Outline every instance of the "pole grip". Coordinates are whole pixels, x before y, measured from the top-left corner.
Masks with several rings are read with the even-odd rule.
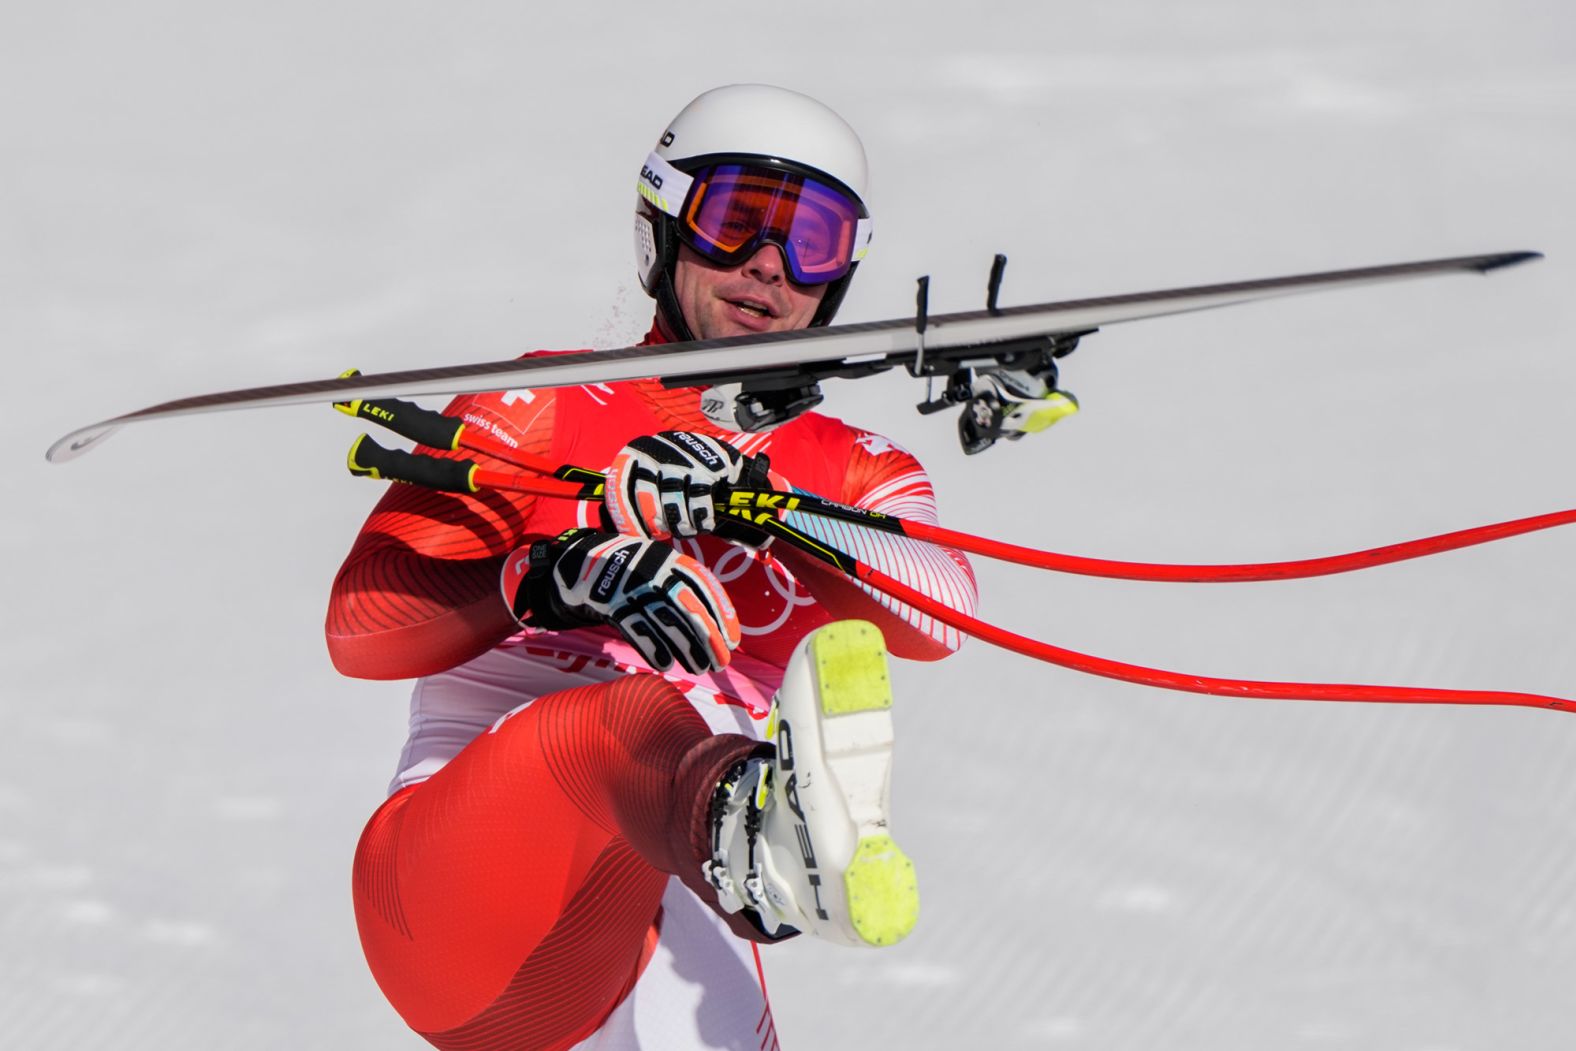
[[[347,458],[347,465],[352,475],[406,483],[456,493],[473,493],[479,491],[475,481],[476,465],[469,460],[454,460],[409,453],[380,446],[365,433],[354,441]]]
[[[356,418],[365,419],[384,427],[415,443],[432,448],[454,451],[460,449],[460,435],[465,425],[462,421],[422,407],[413,402],[396,399],[354,399],[350,401],[333,403],[336,409]],[[342,373],[341,379],[361,374],[356,368]]]

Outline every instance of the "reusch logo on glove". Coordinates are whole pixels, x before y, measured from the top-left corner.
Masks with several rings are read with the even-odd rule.
[[[606,565],[592,593],[594,600],[607,603],[615,592],[629,560],[636,549],[635,544],[620,548],[606,557]]]
[[[696,455],[707,468],[718,471],[723,465],[722,459],[704,442],[695,436],[687,432],[671,432],[672,439],[678,444],[683,445]]]

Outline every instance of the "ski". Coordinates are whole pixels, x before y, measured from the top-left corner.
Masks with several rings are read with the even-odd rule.
[[[1055,391],[1056,361],[1076,347],[1079,339],[1106,325],[1246,303],[1279,296],[1462,272],[1483,273],[1540,258],[1541,252],[1519,251],[1467,256],[1013,307],[996,306],[1004,257],[997,257],[985,310],[932,315],[926,310],[924,278],[915,317],[671,344],[550,355],[256,387],[177,399],[78,428],[55,442],[46,454],[50,462],[63,462],[85,453],[122,426],[183,415],[285,405],[475,393],[489,390],[547,388],[658,378],[670,386],[712,386],[734,404],[721,406],[747,429],[790,416],[819,401],[820,379],[853,378],[903,367],[916,377],[948,377],[941,396],[919,405],[926,413],[957,404],[965,405],[965,424],[982,396],[973,370],[1033,380],[1041,391]],[[971,452],[989,445],[994,435],[978,436],[975,448]]]

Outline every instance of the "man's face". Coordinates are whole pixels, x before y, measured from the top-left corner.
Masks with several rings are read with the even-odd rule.
[[[788,281],[782,251],[773,244],[763,244],[750,259],[735,267],[716,266],[681,244],[674,276],[674,290],[684,317],[696,339],[709,339],[763,332],[793,330],[807,327],[826,293],[827,285],[801,286]]]

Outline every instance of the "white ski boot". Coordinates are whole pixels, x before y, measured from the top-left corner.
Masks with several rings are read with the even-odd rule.
[[[889,835],[888,818],[892,742],[891,695],[883,637],[872,623],[851,619],[826,625],[807,636],[795,650],[769,716],[767,736],[778,748],[774,758],[746,760],[735,766],[717,789],[711,812],[712,859],[703,869],[726,912],[750,909],[768,934],[780,934],[786,926],[842,944],[881,946],[898,942],[910,932],[919,914],[915,868]]]

